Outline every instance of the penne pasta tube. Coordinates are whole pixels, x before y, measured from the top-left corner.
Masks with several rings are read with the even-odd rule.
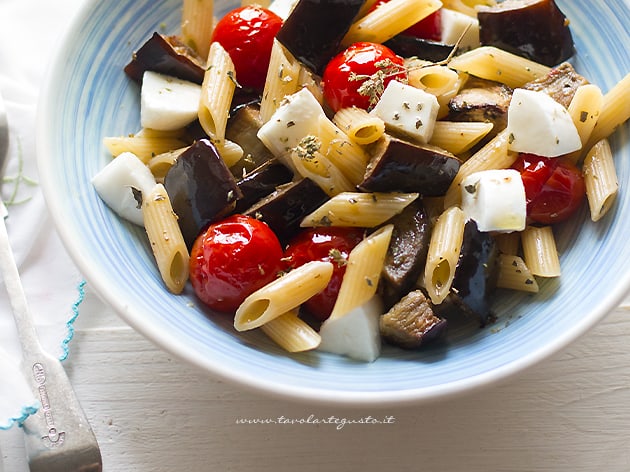
[[[341,317],[367,302],[375,295],[393,230],[393,225],[389,224],[369,235],[354,248],[349,254],[346,269],[337,298],[329,319],[333,320]]]
[[[227,167],[231,167],[235,164],[242,158],[244,153],[243,149],[240,145],[235,142],[230,140],[224,139],[219,143],[215,143],[219,154],[225,163]]]
[[[600,88],[593,84],[588,84],[578,87],[568,107],[568,111],[574,123],[579,135],[582,145],[586,144],[599,117],[603,104],[603,95]],[[583,148],[566,156],[576,164],[583,152]]]
[[[237,331],[244,331],[260,327],[270,321],[281,316],[294,309],[325,288],[330,280],[333,270],[333,264],[329,262],[317,261],[312,261],[301,266],[276,279],[248,296],[239,307],[236,312],[234,320],[234,326]]]
[[[208,57],[213,29],[214,13],[214,0],[183,0],[182,4],[181,35],[183,42],[194,50],[200,57],[204,58]]]
[[[301,352],[315,349],[321,344],[321,337],[316,331],[298,316],[299,309],[296,308],[264,324],[260,328],[265,334],[277,344],[288,352]]]
[[[432,231],[424,273],[424,285],[431,300],[436,305],[442,303],[449,293],[453,280],[463,241],[465,218],[463,211],[459,207],[453,206],[444,211],[437,220]]]
[[[382,119],[369,113],[364,109],[356,107],[347,107],[337,111],[333,118],[333,123],[338,127],[354,142],[360,145],[364,145],[372,143],[378,140],[385,133],[385,124]]]
[[[511,232],[496,233],[495,238],[499,251],[505,255],[517,255],[519,252],[521,234],[517,231],[513,231]]]
[[[521,240],[523,251],[523,260],[533,275],[544,277],[557,277],[561,275],[560,263],[554,236],[551,226],[538,227],[528,226],[521,234]]]
[[[460,122],[438,121],[435,124],[433,133],[431,138],[429,144],[437,146],[450,152],[453,154],[458,155],[467,151],[484,138],[493,129],[493,124],[489,122]]]
[[[363,41],[382,43],[388,40],[438,10],[443,4],[438,0],[393,0],[381,5],[361,18],[352,25],[342,41],[342,45],[347,46],[356,42]]]
[[[588,141],[584,147],[585,153],[598,142],[612,134],[616,128],[625,122],[630,118],[630,73],[629,73],[604,95],[601,112]]]
[[[443,95],[453,90],[460,81],[460,76],[456,71],[445,66],[437,65],[425,65],[418,67],[411,67],[408,72],[408,84],[415,87],[423,90],[439,98]]]
[[[302,144],[291,151],[291,158],[294,166],[298,173],[303,177],[307,177],[316,183],[325,193],[331,197],[343,192],[351,192],[355,188],[338,168],[333,165],[327,157],[322,154],[316,149],[309,149],[309,143],[317,142],[317,138],[311,136],[307,136],[302,140]]]
[[[492,6],[496,5],[496,0],[443,0],[444,6],[449,9],[454,10],[472,17],[476,19],[477,17],[477,8],[481,6]]]
[[[586,190],[586,194],[592,221],[598,221],[608,212],[615,200],[618,192],[619,187],[618,180],[612,153],[608,140],[604,139],[594,145],[587,153],[582,168]]]
[[[536,293],[540,290],[535,278],[521,257],[514,255],[500,254],[498,260],[498,268],[497,287],[500,288]]]
[[[378,226],[402,211],[405,207],[418,198],[418,193],[379,193],[343,192],[333,197],[303,219],[301,227],[333,226],[370,228]]]
[[[482,148],[474,154],[460,166],[459,170],[446,193],[444,201],[445,208],[460,204],[461,200],[461,182],[470,175],[476,172],[485,170],[509,168],[515,161],[518,155],[508,151],[508,132],[503,130]]]
[[[453,58],[449,63],[449,67],[458,71],[465,72],[481,78],[502,83],[512,88],[522,87],[526,83],[547,75],[551,68],[492,46],[483,46],[471,50]]]
[[[173,166],[177,159],[188,147],[186,147],[160,154],[153,157],[148,161],[147,165],[157,182],[163,182],[167,172]]]
[[[224,138],[231,101],[237,85],[234,65],[227,51],[217,42],[213,42],[208,56],[207,67],[203,80],[198,115],[199,121],[203,129],[213,141],[220,143]]]
[[[172,151],[187,146],[187,143],[177,137],[162,137],[140,136],[134,136],[108,137],[103,138],[103,143],[107,150],[115,157],[125,152],[130,152],[134,154],[146,164],[151,160],[154,156]]]
[[[268,121],[286,96],[291,95],[298,91],[301,67],[299,62],[293,57],[291,53],[284,48],[279,41],[274,40],[272,48],[266,80],[261,100],[260,109],[260,116],[262,123]]]
[[[142,196],[142,213],[146,232],[163,281],[171,292],[176,294],[181,293],[188,279],[189,254],[183,237],[177,221],[177,217],[173,211],[169,197],[163,185],[158,183],[148,194]]]

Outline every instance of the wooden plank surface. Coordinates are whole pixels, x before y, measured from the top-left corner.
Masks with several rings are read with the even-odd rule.
[[[270,398],[219,380],[186,365],[160,351],[106,310],[92,310],[79,324],[67,368],[101,444],[106,472],[236,471],[374,471],[391,470],[470,471],[630,471],[630,316],[630,307],[627,302],[592,331],[560,353],[515,378],[475,393],[433,404],[399,408],[351,408],[317,407]],[[6,472],[25,472],[20,430],[14,429],[0,436],[0,444]],[[369,416],[389,424],[312,424],[317,420],[359,421]],[[275,423],[239,423],[240,419]],[[310,418],[311,424],[297,424]]]

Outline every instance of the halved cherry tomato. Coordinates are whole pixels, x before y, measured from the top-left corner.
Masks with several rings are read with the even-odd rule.
[[[367,110],[377,101],[383,90],[391,80],[406,80],[407,76],[403,59],[384,45],[368,42],[357,42],[347,48],[336,56],[327,64],[322,77],[323,94],[329,106],[335,111],[345,107],[356,106]],[[359,92],[359,88],[366,83],[368,79],[373,86],[369,91]]]
[[[316,318],[322,321],[329,317],[335,303],[346,268],[346,264],[349,253],[363,238],[364,233],[362,229],[333,227],[308,228],[297,235],[288,245],[285,251],[285,258],[290,268],[295,268],[314,260],[332,262],[334,267],[333,274],[329,283],[324,290],[307,301],[304,307]]]
[[[265,81],[274,39],[283,22],[281,18],[271,11],[255,5],[242,6],[227,13],[217,24],[213,32],[211,40],[219,42],[229,54],[234,64],[236,75],[236,79],[241,86],[262,91]]]
[[[438,10],[421,20],[402,32],[401,34],[434,41],[441,41],[442,36],[441,13],[441,9]],[[391,1],[389,0],[379,0],[369,9],[372,11],[382,4]]]
[[[543,224],[551,224],[566,220],[580,207],[585,195],[585,184],[580,170],[568,160],[561,157],[551,158],[522,153],[513,166],[521,173],[525,189],[527,204],[527,216],[530,221]]]
[[[212,309],[223,312],[234,312],[245,298],[258,289],[275,279],[283,267],[282,259],[283,253],[282,247],[277,237],[265,223],[245,215],[233,215],[208,227],[196,240],[191,250],[190,259],[190,280],[197,296]]]

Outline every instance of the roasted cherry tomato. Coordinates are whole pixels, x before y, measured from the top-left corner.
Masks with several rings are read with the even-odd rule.
[[[569,161],[563,158],[550,158],[522,153],[513,166],[521,173],[525,189],[527,204],[527,214],[530,221],[543,224],[551,224],[566,220],[580,207],[585,195],[585,186],[583,177],[579,169]]]
[[[277,237],[265,223],[245,215],[234,215],[209,226],[196,240],[191,250],[190,259],[190,280],[197,296],[206,304],[214,310],[225,312],[234,312],[245,298],[255,291],[276,278],[283,267],[282,259],[283,253],[282,247]]]
[[[441,9],[438,10],[413,25],[401,33],[401,34],[434,41],[441,41],[442,35],[441,13]],[[370,11],[374,10],[379,6],[390,1],[391,0],[379,0],[371,7]]]
[[[285,251],[285,260],[292,269],[314,260],[332,262],[334,267],[333,274],[329,283],[324,290],[307,301],[304,306],[313,316],[322,321],[329,317],[335,303],[346,268],[347,259],[350,252],[363,238],[363,230],[355,228],[323,227],[307,229],[298,234],[288,245]]]
[[[229,54],[234,64],[236,75],[236,79],[241,86],[262,91],[265,81],[274,39],[283,22],[281,18],[271,11],[255,5],[247,5],[233,10],[225,15],[217,24],[213,32],[211,40],[219,42]]]
[[[359,42],[352,45],[337,55],[327,64],[322,77],[323,94],[329,106],[335,111],[345,107],[356,106],[367,110],[377,101],[383,90],[391,80],[405,80],[407,75],[403,59],[388,48],[380,44],[367,42]],[[370,87],[360,93],[359,88],[366,83],[366,79],[371,81]]]

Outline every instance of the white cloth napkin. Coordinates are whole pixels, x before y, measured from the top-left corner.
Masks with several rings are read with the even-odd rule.
[[[5,101],[10,129],[9,160],[2,182],[1,193],[9,211],[6,224],[31,310],[34,316],[42,344],[47,351],[63,360],[68,356],[68,346],[73,334],[72,324],[78,315],[83,295],[83,284],[81,275],[69,258],[58,237],[39,186],[35,150],[36,110],[40,87],[53,52],[69,23],[84,2],[80,0],[0,0],[0,91]],[[0,429],[8,429],[40,406],[32,395],[18,366],[21,354],[6,292],[0,276]]]

